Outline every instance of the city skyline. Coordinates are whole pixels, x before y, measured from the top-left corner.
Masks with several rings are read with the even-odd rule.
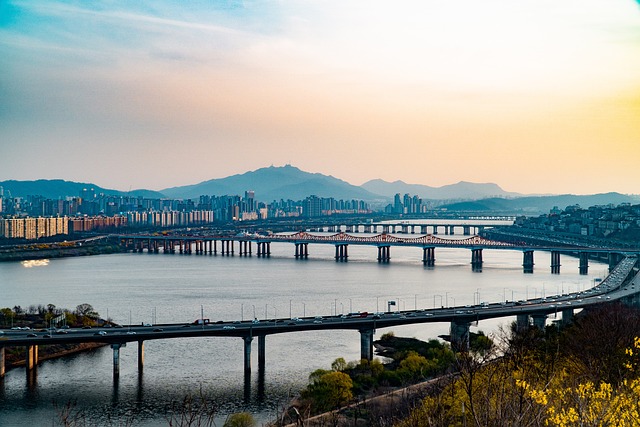
[[[326,2],[190,2],[188,8],[167,2],[107,3],[45,0],[37,3],[15,0],[0,4],[0,170],[0,180],[66,179],[121,190],[142,188],[157,190],[202,182],[275,165],[291,164],[309,172],[327,174],[357,185],[376,178],[439,187],[461,181],[498,183],[504,190],[526,194],[591,194],[613,191],[635,195],[640,173],[634,163],[640,151],[640,12],[638,1],[525,1],[514,4],[501,0],[480,3],[464,0],[444,4],[434,1],[388,3]]]

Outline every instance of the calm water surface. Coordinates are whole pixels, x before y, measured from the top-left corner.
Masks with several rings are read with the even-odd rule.
[[[562,274],[550,275],[550,254],[536,251],[535,274],[522,274],[522,252],[484,249],[484,267],[481,273],[471,271],[469,250],[436,249],[436,267],[423,268],[420,248],[391,248],[391,264],[378,264],[376,247],[349,246],[349,263],[335,263],[333,245],[309,245],[310,259],[295,261],[293,244],[272,244],[271,258],[202,255],[122,254],[51,260],[48,265],[27,268],[21,263],[0,263],[0,307],[50,304],[71,309],[82,303],[91,303],[100,314],[119,323],[157,322],[190,322],[200,317],[201,309],[212,320],[235,320],[269,316],[329,315],[335,312],[386,310],[387,301],[396,300],[400,309],[429,308],[435,305],[473,304],[479,296],[483,302],[554,294],[592,287],[594,278],[605,276],[607,265],[591,262],[589,276],[578,275],[578,260],[562,256]],[[112,375],[112,351],[108,347],[86,354],[40,363],[35,383],[28,383],[25,369],[11,370],[0,384],[0,426],[26,426],[53,425],[57,420],[58,407],[72,401],[90,425],[116,425],[155,426],[166,425],[167,408],[187,395],[203,395],[217,403],[220,426],[228,413],[251,411],[261,423],[272,419],[294,394],[306,385],[309,372],[319,368],[328,368],[334,359],[359,360],[360,344],[358,332],[351,331],[323,331],[272,335],[266,337],[266,370],[262,378],[257,371],[257,341],[253,346],[254,371],[245,385],[243,367],[243,340],[234,338],[152,340],[145,342],[145,366],[143,375],[137,373],[137,345],[131,344],[121,350],[120,378],[115,384]],[[448,332],[448,324],[436,323],[377,330],[376,337],[392,330],[396,335],[429,339]],[[513,318],[482,322],[471,330],[491,333]]]

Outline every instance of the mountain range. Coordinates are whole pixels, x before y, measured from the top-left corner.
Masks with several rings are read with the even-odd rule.
[[[379,179],[369,181],[358,187],[332,176],[306,172],[290,165],[279,167],[271,166],[223,178],[210,180],[191,185],[168,188],[158,191],[140,189],[125,191],[107,189],[93,184],[59,180],[16,181],[0,181],[6,197],[42,196],[46,198],[55,199],[82,195],[84,189],[93,189],[95,193],[120,196],[125,195],[152,198],[194,199],[202,195],[244,195],[245,191],[254,191],[256,199],[265,202],[282,199],[300,200],[312,195],[342,199],[358,199],[367,201],[379,207],[391,202],[395,194],[417,196],[449,211],[476,211],[537,213],[547,212],[554,206],[563,207],[578,204],[584,207],[603,204],[640,203],[640,196],[611,193],[584,196],[572,195],[555,195],[535,196],[505,191],[495,183],[481,183],[461,182],[440,187],[406,183],[402,181],[387,182]]]

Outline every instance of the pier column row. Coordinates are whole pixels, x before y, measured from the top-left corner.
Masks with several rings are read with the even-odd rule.
[[[561,267],[560,259],[560,252],[556,251],[552,251],[551,254],[551,273],[554,274],[559,274],[560,272],[560,265]]]
[[[481,248],[471,249],[472,253],[471,259],[472,269],[474,271],[482,271],[483,258],[482,254],[482,250]]]
[[[435,264],[435,247],[423,247],[423,256],[422,261],[425,266],[434,266]]]
[[[224,255],[233,255],[234,253],[234,241],[232,240],[221,240],[221,254]]]
[[[382,246],[378,246],[378,255],[377,259],[380,263],[384,262],[385,263],[390,261],[390,247],[389,245],[386,245]]]
[[[336,249],[335,256],[336,261],[347,261],[348,259],[348,244],[337,244],[335,245]]]
[[[361,341],[361,359],[365,359],[371,361],[373,358],[373,343],[374,329],[359,329]]]
[[[270,256],[271,252],[270,251],[270,242],[257,242],[257,256],[260,257]]]
[[[298,259],[304,258],[308,258],[308,243],[295,243],[295,258]]]
[[[251,256],[252,254],[252,246],[251,241],[239,241],[239,254],[242,256]]]
[[[534,251],[532,250],[525,250],[523,253],[523,272],[526,273],[533,273],[534,267]]]

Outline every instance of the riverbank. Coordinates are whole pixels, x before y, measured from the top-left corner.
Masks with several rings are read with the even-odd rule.
[[[83,343],[79,344],[53,345],[40,345],[38,351],[38,357],[40,362],[48,360],[52,360],[80,353],[89,352],[108,345],[104,343]],[[26,357],[24,348],[20,347],[21,348],[5,348],[5,370],[9,371],[16,368],[22,367],[26,365]]]
[[[8,262],[59,258],[84,256],[116,253],[120,253],[126,251],[120,245],[107,239],[101,239],[99,240],[83,240],[67,242],[41,243],[35,243],[0,247],[0,261]]]

